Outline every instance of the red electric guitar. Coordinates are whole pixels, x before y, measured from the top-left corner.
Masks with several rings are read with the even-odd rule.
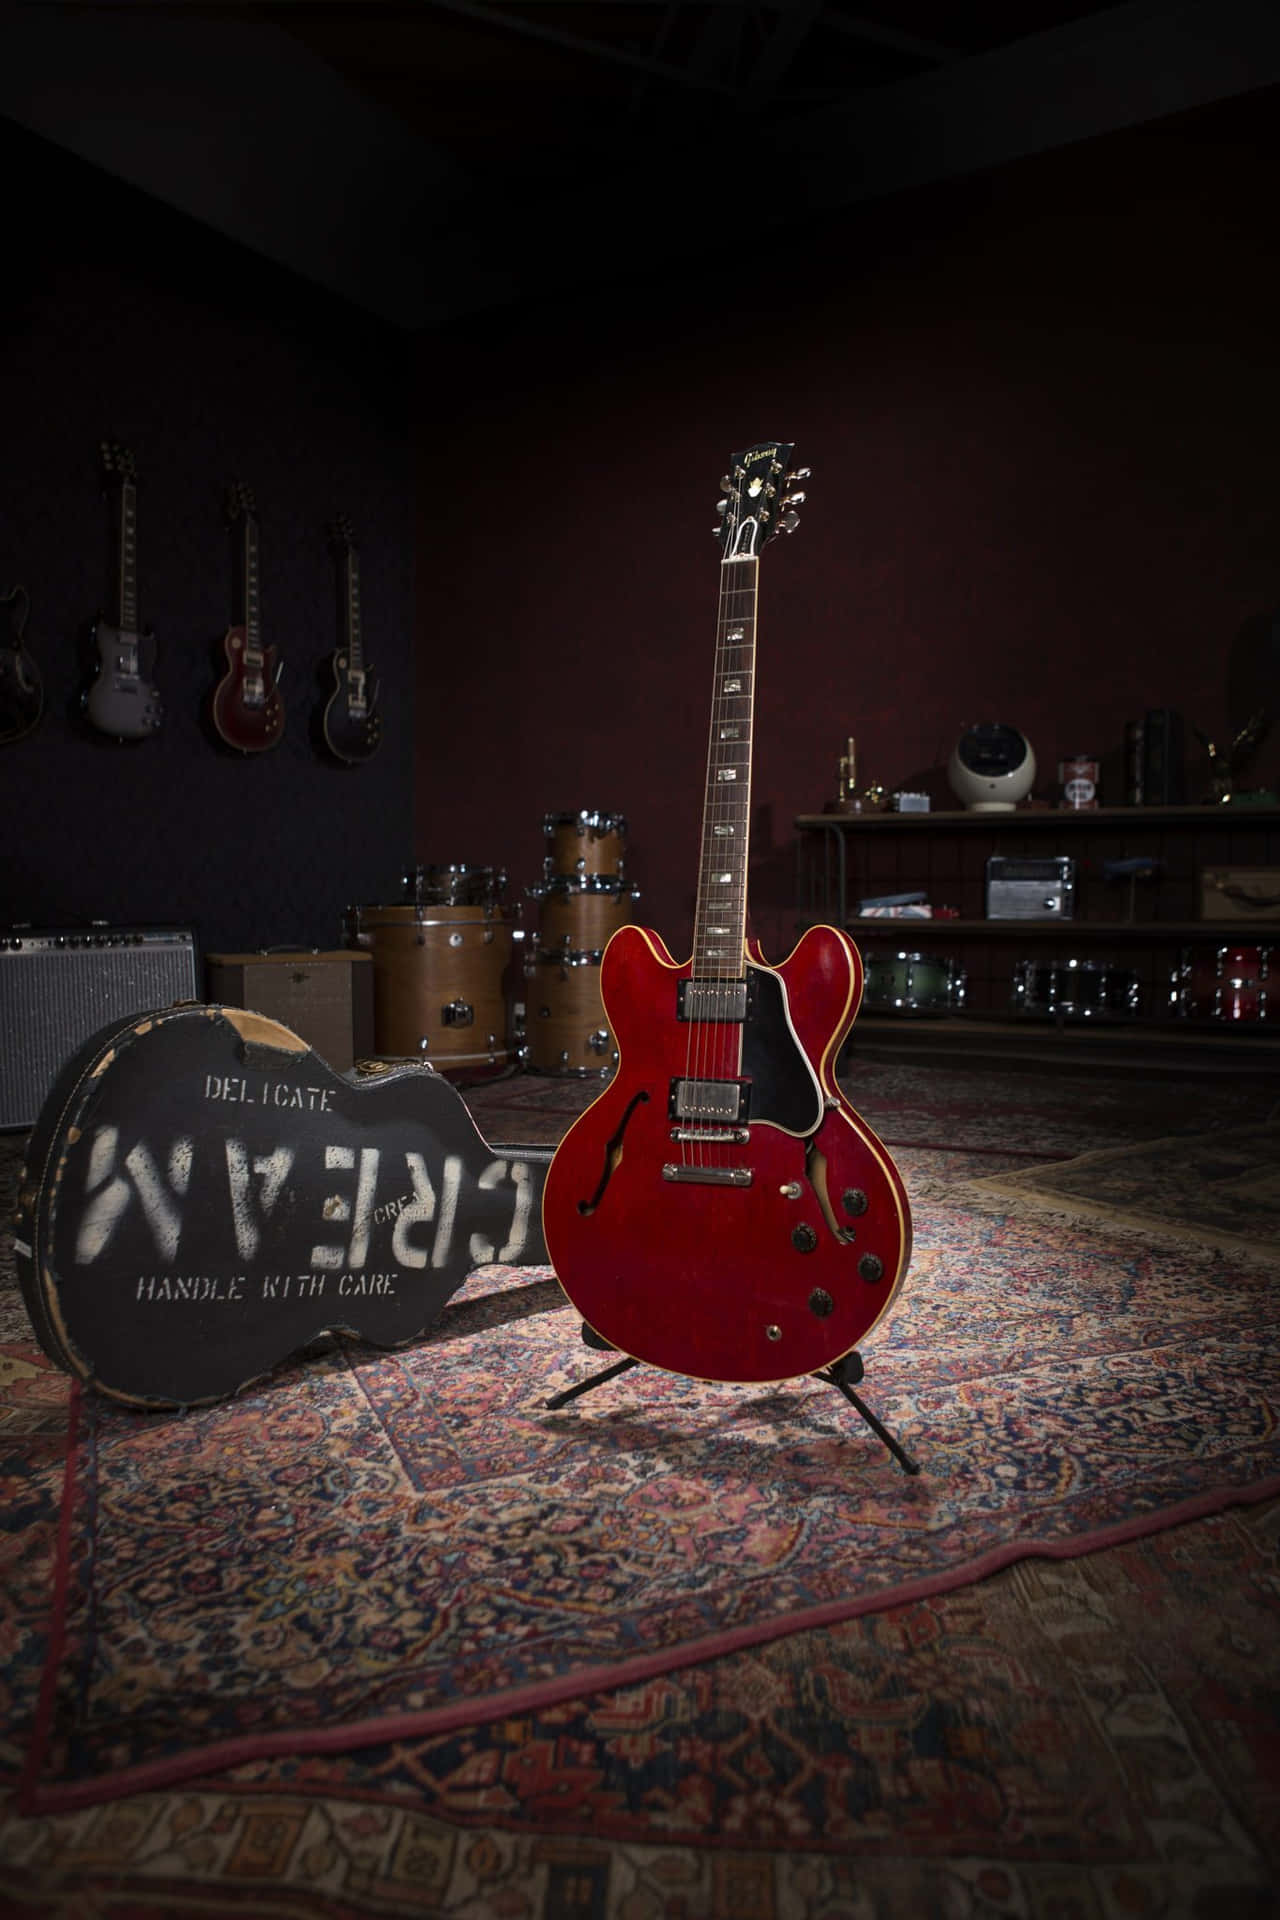
[[[839,928],[812,927],[776,969],[747,935],[746,897],[759,550],[795,523],[791,446],[766,442],[734,455],[722,503],[720,599],[693,956],[679,965],[656,933],[629,925],[615,932],[602,959],[600,990],[621,1057],[613,1081],[560,1142],[545,1184],[542,1219],[548,1251],[564,1290],[600,1341],[631,1357],[673,1372],[717,1381],[766,1382],[812,1373],[841,1361],[886,1312],[905,1274],[911,1247],[910,1209],[901,1177],[882,1143],[851,1107],[835,1081],[835,1058],[858,1010],[864,975],[857,947]]]
[[[236,537],[240,592],[240,621],[229,629],[223,642],[228,668],[213,692],[212,715],[215,728],[225,743],[243,753],[259,752],[276,745],[284,733],[286,713],[277,688],[281,667],[276,646],[262,644],[259,584],[259,527],[253,491],[238,481],[227,492],[227,516]]]

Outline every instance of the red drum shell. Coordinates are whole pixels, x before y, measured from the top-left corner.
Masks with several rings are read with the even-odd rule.
[[[1217,948],[1198,948],[1185,951],[1172,995],[1183,1017],[1204,1018],[1228,1024],[1262,1022],[1269,1018],[1270,967],[1271,949],[1265,946],[1221,946]]]

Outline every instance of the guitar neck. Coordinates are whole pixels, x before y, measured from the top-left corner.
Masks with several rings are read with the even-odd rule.
[[[746,926],[751,784],[751,763],[758,578],[758,559],[745,553],[722,560],[713,691],[694,934],[693,975],[701,980],[741,977]]]
[[[259,586],[259,536],[256,515],[246,511],[243,522],[243,543],[241,552],[243,624],[245,632],[245,661],[247,665],[262,665],[262,655]]]
[[[121,479],[115,502],[117,571],[115,605],[118,627],[123,633],[138,632],[137,558],[136,537],[136,485],[127,477]]]
[[[354,547],[349,545],[345,557],[345,619],[349,670],[354,674],[361,674],[364,669],[362,646],[359,579],[359,557]]]

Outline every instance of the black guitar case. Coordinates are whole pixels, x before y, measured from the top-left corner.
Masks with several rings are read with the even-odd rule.
[[[487,1263],[544,1264],[540,1200],[552,1149],[486,1143],[459,1093],[430,1067],[410,1064],[335,1072],[287,1027],[239,1008],[186,1004],[116,1022],[96,1035],[66,1064],[43,1107],[28,1146],[15,1223],[15,1253],[24,1299],[39,1342],[49,1358],[113,1398],[145,1408],[181,1406],[228,1397],[324,1332],[341,1329],[386,1349],[419,1339],[470,1271]]]

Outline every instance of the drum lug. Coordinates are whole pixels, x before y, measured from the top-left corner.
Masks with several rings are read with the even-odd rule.
[[[458,998],[441,1008],[441,1020],[443,1025],[448,1027],[473,1025],[474,1019],[474,1009],[471,1004]]]
[[[604,1054],[611,1044],[611,1035],[607,1029],[601,1028],[594,1031],[588,1038],[586,1044],[589,1051],[598,1054]]]

